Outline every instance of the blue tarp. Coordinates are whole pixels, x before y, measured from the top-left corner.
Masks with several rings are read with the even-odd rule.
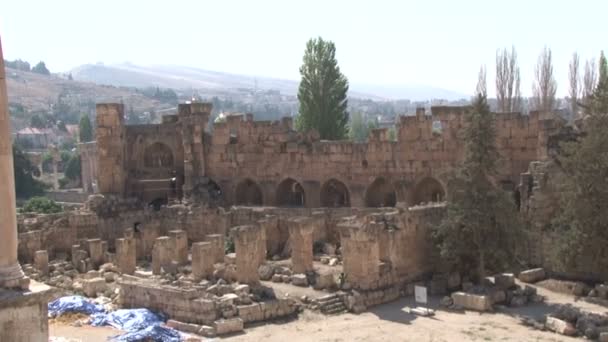
[[[143,341],[166,342],[179,342],[182,340],[179,332],[171,328],[166,327],[158,325],[153,325],[141,330],[126,333],[122,335],[113,337],[111,341],[122,342],[138,342]]]
[[[89,315],[102,313],[105,311],[101,305],[95,304],[89,300],[84,297],[80,296],[68,296],[59,298],[53,301],[48,304],[48,310],[49,314],[53,317],[59,316],[65,313],[81,313]]]
[[[123,342],[154,341],[157,342],[180,342],[181,338],[180,333],[174,329],[163,326],[162,325],[166,319],[161,315],[155,313],[147,309],[122,309],[107,313],[102,306],[93,303],[84,297],[80,296],[69,296],[60,298],[48,304],[49,313],[54,317],[70,312],[74,312],[87,314],[91,316],[91,325],[98,326],[109,325],[126,332],[125,334],[113,337],[112,341]]]
[[[93,315],[90,317],[92,318],[91,325],[98,326],[109,325],[121,330],[128,331],[132,331],[141,330],[153,325],[159,325],[165,322],[165,318],[147,309],[121,309],[105,314],[105,313]]]

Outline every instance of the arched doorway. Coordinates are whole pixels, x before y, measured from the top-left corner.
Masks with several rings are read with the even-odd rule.
[[[235,192],[235,202],[237,205],[258,206],[263,205],[263,197],[262,192],[260,188],[257,183],[250,179],[245,179],[239,183],[236,187]]]
[[[321,206],[326,207],[350,207],[350,200],[349,193],[348,189],[345,184],[335,179],[331,179],[324,183],[321,189]]]
[[[440,182],[435,179],[431,177],[427,177],[418,183],[415,187],[411,203],[413,205],[417,205],[425,203],[441,202],[445,200],[445,191],[443,187]]]
[[[148,168],[169,168],[173,167],[174,161],[173,154],[170,148],[166,145],[160,142],[156,142],[145,149],[144,154],[144,166]]]
[[[276,196],[276,201],[278,206],[297,207],[303,207],[305,204],[305,193],[303,188],[300,183],[291,178],[287,178],[280,183],[277,189]]]
[[[394,188],[392,184],[382,177],[379,177],[370,185],[366,191],[365,196],[365,205],[368,207],[394,207],[397,201],[396,197],[396,193]]]

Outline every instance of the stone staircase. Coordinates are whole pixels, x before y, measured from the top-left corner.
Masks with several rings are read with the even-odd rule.
[[[339,314],[347,311],[342,295],[338,293],[334,293],[336,294],[331,294],[318,298],[315,300],[319,306],[319,310],[324,314],[329,315],[335,314]]]

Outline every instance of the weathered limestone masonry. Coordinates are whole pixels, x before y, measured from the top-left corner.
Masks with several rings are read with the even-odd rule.
[[[0,341],[28,342],[48,340],[47,304],[50,294],[50,290],[48,286],[29,281],[25,276],[18,261],[18,238],[16,214],[16,204],[10,124],[4,62],[2,47],[0,41],[0,177],[1,181],[0,187]]]
[[[97,145],[95,142],[87,142],[85,143],[81,143],[77,145],[80,157],[81,157],[81,175],[83,188],[86,193],[97,193],[98,168]]]
[[[463,145],[459,135],[464,125],[463,116],[471,107],[432,107],[430,116],[420,109],[415,116],[401,116],[398,126],[397,141],[390,141],[384,129],[374,130],[365,144],[342,141],[320,141],[314,132],[303,134],[293,131],[291,117],[276,122],[254,121],[252,116],[229,116],[225,123],[215,123],[212,134],[205,132],[212,107],[208,103],[179,104],[178,115],[164,116],[162,124],[124,126],[122,105],[101,103],[97,108],[98,131],[97,147],[99,171],[98,182],[99,192],[135,196],[147,203],[160,203],[176,197],[193,198],[199,196],[215,198],[220,204],[320,207],[370,207],[393,206],[400,201],[410,206],[428,202],[436,202],[445,199],[447,176],[463,155]],[[518,113],[502,113],[497,115],[497,146],[504,162],[501,166],[499,181],[513,191],[521,173],[526,171],[529,163],[546,157],[546,145],[549,134],[556,121],[552,116],[533,112],[529,116]]]
[[[188,242],[187,233],[182,230],[175,230],[168,232],[171,240],[171,249],[173,253],[172,259],[180,265],[186,264],[188,260]]]
[[[299,217],[289,221],[290,240],[291,248],[292,271],[295,273],[304,273],[313,271],[313,235],[315,218]]]
[[[199,242],[192,245],[192,273],[194,281],[198,282],[212,275],[214,270],[214,261],[215,257],[212,242]]]
[[[124,274],[134,274],[136,267],[137,257],[136,240],[132,237],[125,237],[127,238],[116,239],[116,255],[117,265],[120,272]]]
[[[171,241],[169,237],[165,236],[160,236],[162,237],[157,238],[153,248],[152,255],[152,266],[153,274],[157,275],[161,275],[161,268],[167,270],[170,265],[172,260]]]
[[[236,276],[238,282],[245,284],[256,284],[259,282],[258,267],[265,258],[260,255],[264,249],[266,243],[262,230],[259,226],[249,225],[233,227],[231,233],[233,236],[235,246],[237,271]]]

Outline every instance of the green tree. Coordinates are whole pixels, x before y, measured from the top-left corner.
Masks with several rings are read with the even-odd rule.
[[[85,114],[81,116],[79,124],[79,139],[81,143],[93,141],[93,132],[91,122],[89,116]]]
[[[465,146],[465,155],[463,161],[449,182],[448,187],[449,198],[446,217],[434,230],[433,234],[437,241],[441,258],[449,266],[463,271],[477,269],[477,276],[480,281],[485,277],[487,269],[498,270],[505,267],[507,262],[513,259],[514,247],[513,242],[517,235],[516,208],[513,200],[501,189],[494,185],[497,173],[498,153],[495,141],[496,136],[495,119],[487,103],[485,71],[481,70],[472,110],[466,114],[463,135]]]
[[[44,193],[44,191],[48,186],[44,183],[34,178],[40,176],[40,170],[29,160],[20,147],[14,144],[13,147],[14,174],[15,180],[15,187],[17,198],[26,198]]]
[[[608,133],[608,75],[608,66],[603,52],[599,64],[599,80],[590,98],[590,105],[586,109],[586,116],[583,126],[583,132],[576,141],[566,142],[561,145],[558,161],[566,175],[561,193],[561,211],[553,224],[561,231],[562,240],[560,244],[561,255],[570,266],[577,266],[576,262],[583,255],[590,256],[597,270],[606,270],[608,266],[608,251],[606,247],[608,243]]]
[[[335,140],[344,138],[347,133],[347,125],[348,121],[347,104],[348,80],[341,72],[335,56],[336,49],[334,43],[330,41],[326,41],[320,38],[308,40],[300,71],[302,78],[298,89],[299,113],[296,123],[297,128],[301,131],[315,129],[319,132],[321,139]]]
[[[31,70],[32,72],[44,75],[50,75],[50,72],[43,61],[40,61],[39,63],[34,66]]]
[[[378,127],[378,124],[376,120],[367,120],[361,112],[357,112],[352,115],[350,123],[348,128],[349,130],[349,138],[354,141],[359,142],[365,142],[371,130]]]
[[[41,129],[46,128],[46,123],[44,119],[40,116],[38,114],[34,114],[30,119],[30,126],[32,127]]]
[[[70,180],[80,180],[81,174],[81,160],[79,154],[75,154],[71,156],[71,157],[67,163],[67,164],[64,171],[65,177]]]

